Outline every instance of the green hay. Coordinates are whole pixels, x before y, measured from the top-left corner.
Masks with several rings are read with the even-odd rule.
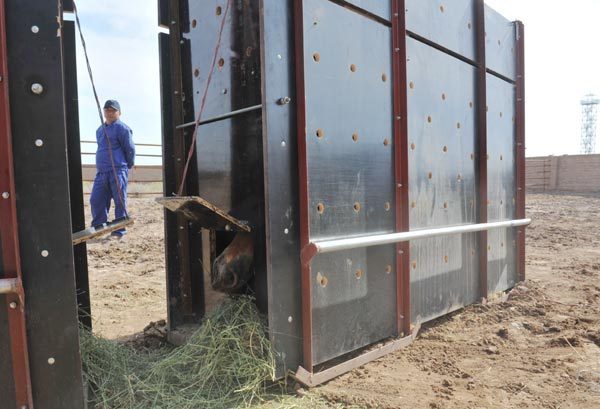
[[[266,328],[252,300],[246,297],[227,300],[205,319],[204,323],[185,345],[168,352],[140,353],[129,347],[95,337],[87,331],[81,331],[81,349],[85,378],[89,386],[89,407],[100,409],[125,408],[159,408],[163,409],[230,408],[262,403],[270,396],[266,389],[267,383],[275,378],[275,359],[271,344],[266,336]]]

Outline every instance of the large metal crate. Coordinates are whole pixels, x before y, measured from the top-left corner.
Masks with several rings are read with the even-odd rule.
[[[463,0],[450,2],[413,0],[401,1],[264,0],[257,2],[217,0],[199,1],[181,1],[175,18],[163,13],[163,25],[172,29],[170,43],[164,34],[162,67],[171,64],[171,77],[164,80],[163,96],[181,95],[181,123],[166,122],[165,127],[194,123],[207,82],[221,23],[225,26],[202,120],[211,122],[198,128],[195,181],[192,187],[205,199],[236,215],[243,215],[255,228],[256,255],[254,288],[260,308],[268,314],[271,339],[282,357],[279,374],[302,365],[308,370],[382,340],[409,335],[417,325],[511,288],[524,276],[524,228],[507,227],[374,246],[358,245],[342,251],[317,254],[321,245],[347,238],[361,239],[403,232],[524,219],[523,164],[523,81],[523,29],[521,23],[511,23],[477,0]],[[217,233],[214,247],[218,253],[228,242],[228,233]],[[187,125],[174,140],[189,139],[195,127]],[[171,134],[164,140],[168,153]],[[174,25],[181,33],[173,37]],[[172,187],[181,182],[173,177]]]

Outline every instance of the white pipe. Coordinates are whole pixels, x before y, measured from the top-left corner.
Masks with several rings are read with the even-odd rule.
[[[507,221],[455,226],[398,233],[376,235],[343,239],[323,241],[318,241],[313,243],[318,253],[327,253],[344,250],[403,242],[414,240],[448,235],[484,231],[501,228],[525,226],[531,224],[531,219],[520,219]]]
[[[18,292],[19,284],[19,280],[17,279],[0,279],[0,295],[3,294],[14,294]]]

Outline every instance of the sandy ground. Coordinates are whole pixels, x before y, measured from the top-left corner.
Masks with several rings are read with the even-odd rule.
[[[333,404],[368,408],[600,408],[600,234],[599,230],[600,197],[528,195],[528,216],[534,219],[527,238],[527,281],[513,290],[507,302],[472,306],[427,325],[414,344],[309,392],[320,395]],[[110,338],[118,338],[142,330],[149,322],[164,318],[166,314],[163,246],[162,209],[150,199],[131,199],[131,212],[137,220],[124,243],[115,240],[89,246],[92,305],[96,331]]]

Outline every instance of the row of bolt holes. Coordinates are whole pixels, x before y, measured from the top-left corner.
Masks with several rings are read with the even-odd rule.
[[[319,283],[322,287],[326,287],[327,286],[329,282],[328,278],[321,273],[317,273],[317,279]],[[356,279],[358,280],[362,279],[365,273],[362,269],[357,269],[354,274]],[[392,267],[391,265],[387,265],[385,269],[385,273],[389,275],[392,271]]]
[[[323,203],[319,203],[317,206],[317,213],[321,215],[325,214],[326,207]],[[354,203],[353,208],[355,213],[360,213],[360,212],[362,208],[361,204],[359,202],[355,202],[357,203]],[[391,206],[390,202],[385,202],[384,207],[385,211],[389,211],[391,210]]]
[[[313,60],[317,63],[319,63],[321,59],[321,57],[319,53],[314,53],[313,56]],[[353,73],[357,72],[358,68],[356,64],[351,64],[349,68],[352,73]],[[386,73],[381,74],[381,78],[382,82],[387,82],[388,77]]]
[[[316,208],[319,215],[323,215],[325,213],[326,207],[323,203],[319,203]],[[355,213],[360,213],[362,207],[360,203],[356,202],[353,206]],[[384,207],[384,211],[391,211],[391,206],[390,202],[385,202]],[[411,204],[411,208],[416,208],[417,204],[414,200]],[[448,209],[449,205],[446,201],[443,205],[443,209]],[[487,206],[491,206],[492,202],[491,200],[487,200]],[[504,206],[504,200],[499,201],[500,206]],[[470,207],[474,207],[474,202],[470,200]],[[458,174],[458,181],[462,180],[462,176]],[[429,177],[431,180],[432,175],[430,172]]]
[[[322,287],[326,287],[329,283],[328,278],[320,273],[318,273],[317,276],[319,283]],[[361,280],[364,275],[364,271],[361,269],[357,269],[355,272],[355,276],[357,280]],[[388,265],[385,269],[385,273],[389,275],[392,271],[392,266]],[[417,261],[412,261],[411,265],[413,270],[417,270]],[[449,256],[445,255],[443,258],[444,263],[449,263]],[[474,257],[476,253],[473,249],[470,254]],[[491,245],[488,245],[488,251],[491,251],[492,249]],[[504,249],[504,241],[499,245]],[[517,241],[513,240],[513,247],[516,246],[516,242]]]
[[[414,82],[410,81],[412,82],[409,82],[409,88],[414,91],[415,86]],[[444,93],[442,93],[441,96],[442,101],[446,101],[448,96]],[[429,117],[428,115],[427,120],[428,123],[432,123],[433,119],[430,115]],[[473,108],[474,105],[472,101],[469,101],[469,108]],[[499,112],[499,117],[503,119],[503,112]],[[459,121],[457,124],[457,128],[460,129],[461,125]],[[489,106],[486,105],[486,112],[489,112]],[[512,119],[513,123],[515,122],[515,118],[513,115]]]

